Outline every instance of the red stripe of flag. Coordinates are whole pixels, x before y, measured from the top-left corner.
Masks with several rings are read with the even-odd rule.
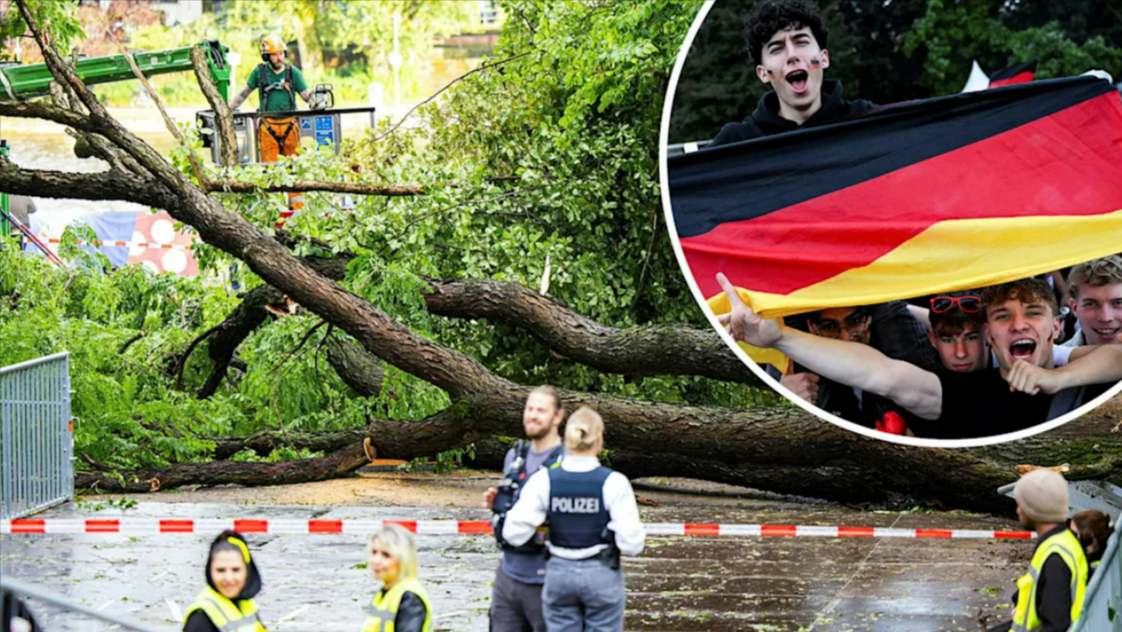
[[[268,520],[241,519],[234,520],[234,530],[240,533],[268,533]]]
[[[88,519],[84,521],[85,523],[85,533],[117,533],[121,530],[119,520],[113,519]]]
[[[875,533],[875,529],[871,527],[854,527],[840,526],[838,529],[838,537],[874,537]]]
[[[797,535],[797,527],[793,525],[761,525],[761,536],[776,537],[793,537]]]
[[[462,534],[489,534],[493,533],[492,525],[487,521],[460,521],[457,525],[457,533]]]
[[[834,277],[846,271],[868,266],[934,225],[949,220],[1035,216],[1094,216],[1122,209],[1122,178],[1114,165],[1122,164],[1122,144],[1099,134],[1101,120],[1122,118],[1117,96],[1104,95],[1014,129],[869,180],[752,219],[723,223],[704,235],[680,239],[693,275],[705,297],[721,292],[714,276],[721,270],[736,284],[755,291],[786,295]],[[994,162],[1003,156],[1027,166],[1004,170],[1001,178],[993,178]],[[1029,165],[1048,165],[1046,173]]]
[[[1031,82],[1034,78],[1034,71],[1024,71],[1012,77],[1003,79],[999,79],[989,82],[989,88],[993,88],[1011,85]]]
[[[719,526],[718,524],[706,523],[686,523],[684,526],[684,535],[713,536],[720,536]]]
[[[162,533],[194,533],[194,520],[185,520],[163,519],[159,521],[159,531]]]
[[[41,519],[16,519],[11,521],[11,533],[45,533],[46,521]]]
[[[343,522],[342,520],[308,520],[308,527],[309,533],[342,533]]]
[[[949,538],[953,537],[953,533],[951,530],[931,529],[917,529],[915,532],[915,538]]]

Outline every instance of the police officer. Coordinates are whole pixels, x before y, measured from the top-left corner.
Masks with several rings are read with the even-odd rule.
[[[548,558],[542,596],[546,625],[550,632],[618,632],[622,631],[625,603],[625,590],[619,555],[638,555],[644,547],[645,535],[632,488],[626,476],[600,465],[597,456],[603,447],[604,424],[599,414],[583,406],[569,417],[565,432],[566,455],[559,463],[531,476],[514,507],[507,515],[502,535],[511,545],[528,541],[539,526],[548,520]]]
[[[1068,490],[1066,482],[1061,475],[1050,470],[1033,470],[1019,480],[1014,491],[1018,516],[1022,525],[1037,533],[1037,542],[1028,572],[1017,580],[1017,592],[1013,617],[1008,627],[998,626],[990,630],[1011,630],[1015,632],[1064,632],[1077,622],[1081,614],[1089,573],[1089,568],[1083,547],[1077,537],[1068,527]]]
[[[212,542],[206,567],[207,587],[201,591],[194,604],[187,610],[183,632],[266,632],[253,597],[262,589],[262,580],[244,538],[235,531],[225,531]]]
[[[501,538],[503,517],[515,502],[520,488],[527,482],[527,478],[541,468],[550,466],[560,458],[563,450],[558,428],[564,416],[557,390],[549,386],[540,386],[529,393],[523,413],[523,424],[529,442],[520,442],[506,454],[501,489],[491,488],[484,493],[483,506],[494,511],[495,532],[503,549],[503,558],[495,578],[490,614],[491,632],[545,632],[546,628],[542,612],[541,593],[545,575],[545,552],[544,537],[531,538],[521,546],[515,547],[505,543]]]

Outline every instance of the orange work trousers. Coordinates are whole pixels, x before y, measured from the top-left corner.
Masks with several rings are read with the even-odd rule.
[[[262,118],[259,125],[258,136],[261,162],[277,162],[279,155],[294,156],[299,146],[300,137],[295,118]],[[302,209],[305,202],[303,192],[288,192],[288,210],[281,213],[279,220],[275,223],[275,227],[279,228],[283,227],[288,218],[292,217]]]

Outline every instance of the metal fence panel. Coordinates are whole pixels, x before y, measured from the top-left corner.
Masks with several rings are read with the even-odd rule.
[[[1115,532],[1108,541],[1107,547],[1100,565],[1093,575],[1087,590],[1082,617],[1071,629],[1070,632],[1122,632],[1122,546],[1120,546],[1122,513],[1115,521]]]
[[[0,486],[0,519],[13,519],[28,515],[73,498],[73,479],[70,386],[67,351],[0,369]]]

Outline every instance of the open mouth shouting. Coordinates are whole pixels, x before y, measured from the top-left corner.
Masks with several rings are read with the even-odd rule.
[[[1019,359],[1027,361],[1031,360],[1038,344],[1033,340],[1024,338],[1013,341],[1010,346],[1010,354],[1013,359]]]
[[[791,87],[795,94],[801,95],[807,93],[809,74],[806,70],[798,69],[787,73],[784,78]]]

